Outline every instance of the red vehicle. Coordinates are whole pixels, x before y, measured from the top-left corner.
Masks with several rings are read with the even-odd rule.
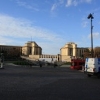
[[[71,62],[71,69],[74,69],[81,70],[82,68],[85,64],[85,60],[83,59],[78,59],[80,58],[76,59],[72,59]]]

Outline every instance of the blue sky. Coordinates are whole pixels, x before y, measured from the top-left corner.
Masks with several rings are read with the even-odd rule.
[[[87,19],[87,17],[90,13],[94,13],[93,16],[94,16],[93,23],[93,43],[94,47],[99,46],[100,46],[100,8],[99,3],[100,5],[100,0],[0,0],[0,44],[5,45],[15,45],[22,46],[28,41],[35,41],[38,45],[42,47],[43,52],[41,53],[46,54],[56,54],[60,53],[60,48],[64,46],[66,43],[71,42],[75,42],[78,46],[79,47],[91,47],[90,30],[90,19]]]

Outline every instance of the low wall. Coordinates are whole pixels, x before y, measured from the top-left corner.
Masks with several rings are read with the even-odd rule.
[[[71,56],[61,55],[61,61],[64,62],[71,62]]]

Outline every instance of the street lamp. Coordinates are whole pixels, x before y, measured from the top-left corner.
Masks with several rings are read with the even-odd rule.
[[[93,28],[92,23],[92,19],[94,18],[92,14],[90,13],[87,18],[90,19],[91,19],[91,55],[93,59],[93,37],[92,32]]]

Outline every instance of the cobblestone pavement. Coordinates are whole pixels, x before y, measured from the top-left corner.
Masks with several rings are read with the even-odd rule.
[[[32,68],[28,66],[19,66],[9,65],[5,65],[5,67],[4,69],[0,69],[0,100],[100,100],[100,79],[99,79],[95,77],[88,78],[83,72],[75,70],[72,70],[68,67],[59,67],[53,68],[53,66],[45,67],[40,68],[40,67],[33,66]]]

